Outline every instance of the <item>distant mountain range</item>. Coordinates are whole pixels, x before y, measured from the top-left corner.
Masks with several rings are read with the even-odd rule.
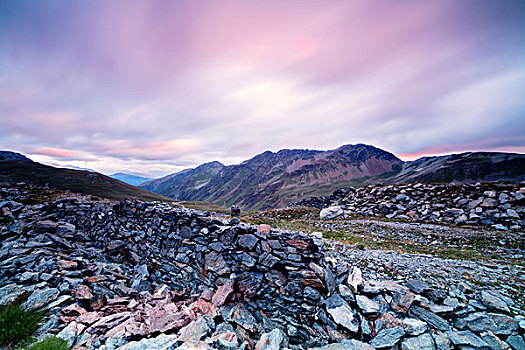
[[[235,204],[250,210],[282,206],[306,197],[332,194],[334,190],[345,187],[379,183],[387,184],[420,182],[437,183],[489,181],[525,181],[525,154],[485,152],[473,152],[435,157],[424,157],[414,161],[404,162],[391,153],[369,145],[359,144],[343,146],[334,150],[325,151],[309,150],[282,150],[276,153],[267,151],[237,165],[225,166],[218,162],[208,163],[154,180],[143,183],[139,187],[179,200],[206,201],[227,207]]]
[[[76,170],[64,168],[58,168],[34,162],[21,154],[13,152],[0,151],[0,182],[24,182],[42,186],[48,185],[51,188],[59,190],[68,190],[79,193],[92,195],[113,200],[121,200],[127,198],[134,198],[146,201],[170,201],[170,199],[158,194],[125,183],[101,174],[94,172]]]
[[[122,173],[116,173],[108,176],[131,185],[136,186],[137,186],[145,182],[152,180],[152,178],[149,178],[130,174]]]

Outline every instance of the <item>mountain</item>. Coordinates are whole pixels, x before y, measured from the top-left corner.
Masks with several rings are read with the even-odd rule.
[[[213,162],[206,163],[192,169],[186,169],[159,179],[152,180],[141,184],[140,187],[156,193],[162,193],[170,198],[185,199],[192,199],[195,192],[209,183],[211,179],[215,177],[225,166],[219,162],[215,161]]]
[[[469,152],[465,153],[431,157],[424,157],[404,164],[402,171],[388,179],[385,183],[413,183],[417,182],[430,183],[448,183],[452,182],[461,183],[465,183],[481,181],[521,181],[525,180],[525,155],[512,153],[488,152]]]
[[[391,176],[400,171],[404,163],[391,153],[369,145],[358,144],[343,146],[334,150],[324,151],[295,149],[276,152],[267,151],[237,165],[225,166],[217,162],[205,164],[194,169],[190,169],[142,184],[143,188],[181,200],[190,200],[207,201],[228,207],[234,204],[239,205],[244,209],[261,209],[284,205],[305,197],[331,193],[335,189],[347,186],[360,185],[371,179]],[[209,169],[210,164],[215,164],[211,171],[203,169]]]
[[[61,168],[57,168],[26,160],[6,160],[5,152],[0,152],[0,156],[4,157],[4,161],[0,161],[0,182],[24,182],[42,186],[48,185],[51,188],[59,190],[68,190],[79,193],[92,195],[113,200],[121,200],[127,198],[134,198],[146,201],[169,201],[170,199],[158,194],[125,183],[98,173]]]
[[[32,160],[23,155],[19,153],[8,151],[0,151],[0,162],[7,161],[20,161],[33,162]]]
[[[237,165],[225,166],[217,162],[209,163],[142,184],[142,187],[157,193],[181,200],[194,201],[207,201],[227,207],[236,204],[247,210],[261,209],[282,206],[307,197],[327,195],[340,188],[380,183],[388,184],[421,182],[428,183],[473,182],[482,181],[525,181],[525,155],[521,154],[489,152],[472,152],[433,157],[424,157],[414,161],[404,162],[391,153],[369,145],[358,144],[343,146],[334,150],[325,151],[309,150],[282,150],[276,153],[267,151]]]
[[[152,180],[154,179],[150,178],[129,174],[123,173],[116,173],[108,176],[131,185],[136,186],[148,181]]]

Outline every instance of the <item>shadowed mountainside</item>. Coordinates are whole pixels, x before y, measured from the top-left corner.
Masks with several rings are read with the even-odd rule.
[[[9,161],[0,161],[0,182],[23,182],[30,183],[41,186],[47,185],[52,188],[59,190],[67,190],[84,194],[93,195],[112,200],[121,200],[127,198],[133,198],[145,201],[169,201],[170,199],[164,196],[133,186],[98,173],[61,168],[56,168],[38,163],[27,161]]]

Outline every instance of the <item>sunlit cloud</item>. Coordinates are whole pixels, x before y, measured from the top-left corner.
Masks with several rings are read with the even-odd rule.
[[[159,0],[65,2],[61,1],[31,2],[10,0],[0,4],[0,149],[19,151],[45,163],[77,166],[107,173],[128,172],[158,176],[214,160],[233,165],[268,149],[295,148],[331,149],[347,143],[369,143],[410,159],[418,156],[477,150],[523,152],[525,145],[525,7],[521,1],[504,0],[499,2],[457,1],[394,2],[384,0],[341,2],[298,1],[294,0],[254,2],[231,0],[178,2]]]

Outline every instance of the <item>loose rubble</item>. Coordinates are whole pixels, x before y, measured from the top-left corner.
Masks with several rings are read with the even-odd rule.
[[[364,266],[358,266],[316,235],[309,235],[256,226],[214,217],[207,213],[173,207],[169,204],[126,201],[114,204],[81,198],[63,199],[39,205],[25,205],[17,201],[19,189],[1,189],[0,260],[0,304],[4,305],[24,294],[29,295],[23,307],[47,310],[46,318],[38,333],[39,339],[53,333],[66,340],[76,349],[309,349],[465,349],[522,348],[525,320],[517,302],[496,290],[480,290],[459,284],[445,290],[422,280],[380,280]]]
[[[418,184],[387,185],[370,185],[366,187],[341,189],[326,197],[313,197],[294,203],[294,205],[315,207],[322,210],[320,215],[321,219],[328,219],[348,217],[353,215],[382,217],[393,219],[461,225],[482,225],[505,231],[510,230],[522,230],[525,226],[525,183],[488,183],[437,185],[416,183]]]

